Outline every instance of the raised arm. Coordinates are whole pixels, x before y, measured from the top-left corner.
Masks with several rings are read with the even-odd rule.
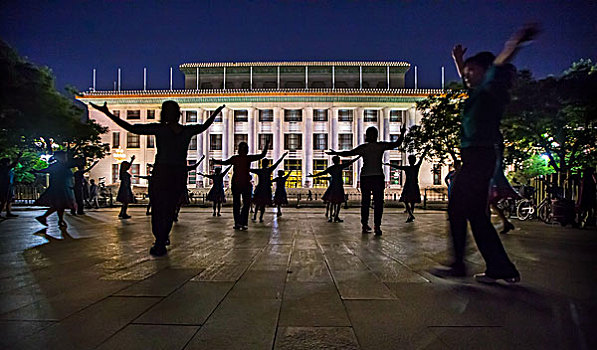
[[[285,152],[273,165],[269,167],[269,170],[272,171],[276,169],[277,167],[281,162],[288,154],[288,152]]]
[[[531,23],[532,24],[527,24],[516,32],[510,38],[505,44],[503,49],[498,55],[495,59],[493,63],[497,66],[503,65],[511,61],[516,54],[522,46],[522,44],[527,43],[535,38],[539,32],[539,28],[537,24]]]
[[[452,58],[453,58],[458,75],[462,78],[463,77],[464,63],[464,54],[466,53],[467,49],[468,48],[464,48],[461,44],[458,44],[453,47],[452,52]]]
[[[98,164],[99,160],[96,160],[92,165],[83,171],[85,173],[90,171],[94,166]]]
[[[290,171],[282,177],[285,179],[288,179],[292,173],[292,171]]]
[[[424,150],[421,156],[420,155],[419,161],[414,165],[418,167],[422,164],[422,163],[424,159],[428,153],[431,147],[429,144]]]
[[[199,161],[192,165],[188,165],[187,168],[187,172],[195,170],[200,163],[204,160],[205,156],[204,154],[201,159]]]
[[[110,112],[105,101],[102,107],[91,102],[90,101],[90,105],[94,108],[105,114],[106,116],[119,126],[128,131],[132,133],[149,135],[150,134],[155,134],[155,127],[149,125],[137,124],[131,124],[117,117]]]
[[[264,158],[267,154],[269,146],[269,140],[267,140],[263,149],[261,153],[260,154],[256,154],[248,155],[250,161],[256,161]]]
[[[223,173],[222,171],[222,176],[224,176],[229,172],[232,167],[233,166],[229,166]]]
[[[222,110],[225,106],[226,105],[222,105],[217,108],[203,124],[198,124],[194,126],[194,128],[193,133],[198,134],[208,129],[215,120],[217,116]]]
[[[400,131],[401,132],[397,140],[392,142],[387,142],[386,145],[385,149],[388,150],[394,149],[400,146],[403,142],[405,137],[406,131],[406,126],[407,125],[403,124]]]
[[[136,156],[134,155],[131,156],[130,164],[132,164],[136,158]]]

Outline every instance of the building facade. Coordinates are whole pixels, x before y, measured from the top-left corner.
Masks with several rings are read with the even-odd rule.
[[[183,112],[181,123],[185,124],[202,123],[221,103],[227,106],[207,131],[194,137],[188,149],[188,163],[192,164],[205,155],[206,159],[197,169],[204,173],[213,171],[212,159],[225,159],[235,154],[238,143],[248,142],[251,154],[259,152],[268,139],[271,145],[267,157],[275,161],[285,152],[290,152],[279,168],[292,172],[287,187],[308,188],[327,187],[327,182],[310,178],[305,175],[321,171],[332,164],[331,157],[324,153],[327,149],[342,150],[351,149],[364,142],[365,130],[372,125],[378,128],[381,140],[392,140],[398,137],[402,125],[409,127],[418,123],[421,116],[415,107],[416,102],[441,90],[404,89],[404,76],[410,65],[405,62],[245,62],[241,63],[190,63],[181,65],[180,70],[185,76],[185,90],[87,91],[77,98],[83,102],[106,103],[115,114],[131,123],[159,122],[161,103],[166,100],[177,100]],[[106,177],[106,184],[117,183],[119,163],[133,155],[137,157],[131,170],[133,174],[146,175],[149,164],[153,163],[156,151],[154,136],[136,135],[126,132],[96,110],[89,108],[89,117],[110,130],[101,137],[110,147],[110,156],[103,159],[92,171],[91,178]],[[424,161],[420,175],[421,187],[440,185],[447,169]],[[346,186],[357,187],[362,160],[345,171],[344,178]],[[389,188],[401,188],[403,181],[401,172],[385,168],[386,182]],[[191,172],[188,177],[189,188],[210,187],[209,180]],[[407,155],[397,149],[385,154],[386,163],[404,164]],[[143,186],[147,184],[145,180],[136,179],[133,183]]]

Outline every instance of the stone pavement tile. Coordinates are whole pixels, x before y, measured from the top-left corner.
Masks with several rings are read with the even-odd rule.
[[[334,271],[333,269],[332,273],[336,285],[341,295],[342,299],[395,299],[395,297],[385,284],[371,271]]]
[[[192,339],[184,350],[206,349],[221,350],[271,349],[273,345],[281,300],[247,298],[231,298],[227,297]]]
[[[28,337],[11,348],[16,349],[58,349],[62,350],[71,349],[85,349],[94,348],[131,321],[159,300],[158,298],[109,297],[69,317],[62,321]]]
[[[251,262],[226,263],[222,261],[218,261],[206,267],[199,275],[192,278],[191,281],[216,281],[220,282],[227,281],[233,282],[238,281],[248,268]]]
[[[261,270],[270,271],[275,271],[286,270],[288,266],[290,254],[292,247],[290,244],[286,244],[282,245],[278,244],[279,245],[269,245],[256,257],[255,262],[248,268],[252,271],[257,271]]]
[[[441,341],[447,345],[446,348],[459,349],[485,349],[489,350],[516,349],[523,349],[509,342],[507,335],[507,331],[502,327],[430,327],[429,331],[437,336]]]
[[[395,349],[442,349],[449,348],[437,335],[430,331],[425,323],[422,313],[428,312],[424,310],[413,310],[402,300],[346,300],[345,304],[356,336],[362,350]]]
[[[170,350],[181,350],[196,332],[200,326],[148,325],[131,324],[127,326],[97,348],[99,350],[145,350],[149,349]]]
[[[360,348],[351,327],[280,327],[276,339],[274,350],[301,350],[324,349],[353,350],[358,350]]]
[[[195,282],[191,281],[186,283],[180,288],[150,309],[133,322],[138,323],[161,324],[177,324],[198,325],[203,324],[206,320],[232,287],[234,283],[228,282]]]
[[[43,297],[32,303],[20,308],[4,314],[0,315],[0,319],[13,320],[60,320],[98,301],[103,299],[124,288],[130,285],[130,282],[118,281],[98,281],[91,283],[82,284],[83,288],[81,286],[73,287],[69,290],[61,294],[55,295],[47,298]],[[44,283],[56,283],[51,280]]]
[[[39,331],[54,324],[56,322],[44,321],[0,321],[0,348],[7,349],[11,349],[10,345]]]
[[[281,299],[287,273],[286,271],[247,271],[242,277],[234,286],[230,292],[228,298],[244,298],[267,299]]]
[[[331,282],[332,280],[326,263],[322,253],[317,249],[308,249],[310,250],[301,249],[293,251],[289,270],[293,272],[288,275],[288,281],[317,282]]]
[[[285,288],[279,324],[281,326],[334,326],[338,327],[345,326],[350,326],[350,322],[347,316],[346,311],[337,290],[332,283],[316,283],[288,282]]]
[[[169,266],[169,261],[163,258],[161,259],[155,259],[145,260],[128,268],[123,269],[110,273],[106,274],[102,279],[109,280],[130,280],[137,281],[142,280],[148,277],[153,275]]]
[[[393,260],[390,260],[382,262],[370,262],[366,265],[384,282],[392,282],[415,283],[426,283],[430,281],[420,274],[415,272],[403,265]]]
[[[330,251],[326,251],[324,254],[327,263],[329,267],[332,271],[366,271],[370,269],[366,266],[360,258],[352,254],[340,254]]]
[[[183,284],[193,277],[199,274],[202,270],[192,269],[164,269],[154,275],[127,288],[114,294],[120,296],[167,296]]]

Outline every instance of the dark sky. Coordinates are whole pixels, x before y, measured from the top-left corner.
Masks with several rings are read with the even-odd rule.
[[[57,85],[61,90],[67,83],[85,91],[91,84],[92,69],[97,68],[97,89],[112,89],[118,67],[122,67],[122,89],[142,89],[142,67],[148,67],[148,89],[169,88],[169,66],[175,67],[174,88],[183,88],[183,77],[176,67],[181,63],[207,61],[344,60],[403,60],[419,67],[419,87],[441,87],[441,65],[446,66],[446,80],[456,80],[456,75],[449,52],[456,42],[469,47],[469,53],[485,50],[497,52],[513,31],[527,21],[540,22],[544,31],[537,41],[521,53],[514,62],[520,68],[530,68],[538,78],[559,73],[580,58],[597,59],[597,1],[289,1],[63,1],[2,0],[0,4],[0,36],[20,53],[34,62],[52,68],[57,78]],[[407,87],[413,87],[413,68],[407,75]]]

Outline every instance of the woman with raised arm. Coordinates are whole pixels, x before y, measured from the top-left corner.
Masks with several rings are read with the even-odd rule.
[[[473,236],[486,263],[486,272],[475,275],[476,281],[484,283],[496,283],[497,279],[511,283],[520,282],[520,274],[509,258],[487,213],[487,205],[490,182],[495,170],[497,157],[496,146],[502,140],[499,128],[500,122],[509,99],[509,90],[512,78],[511,67],[508,63],[520,48],[522,44],[531,40],[536,36],[538,29],[535,25],[529,25],[515,33],[506,43],[501,53],[496,58],[491,52],[482,52],[464,60],[465,48],[457,44],[452,52],[456,67],[470,91],[462,113],[461,142],[461,155],[462,165],[454,180],[448,210],[453,248],[453,260],[450,265],[435,268],[430,272],[440,277],[451,277],[466,276],[467,272],[464,261],[466,248],[467,222],[470,222]]]
[[[250,172],[256,174],[258,177],[258,182],[253,195],[253,202],[255,205],[255,210],[253,218],[254,222],[256,220],[257,212],[260,211],[260,217],[259,222],[263,224],[263,217],[265,210],[265,206],[272,206],[272,182],[271,177],[273,172],[289,152],[285,152],[272,166],[269,166],[269,159],[265,158],[261,161],[261,169],[250,169]]]
[[[226,160],[213,160],[214,164],[227,165],[233,165],[233,169],[232,184],[231,188],[233,196],[233,201],[234,229],[241,230],[248,230],[248,223],[249,211],[251,204],[252,189],[250,171],[250,163],[261,159],[266,156],[269,146],[269,140],[264,146],[264,148],[260,154],[256,154],[248,155],[249,149],[247,142],[240,142],[238,145],[238,154],[233,156]],[[241,197],[242,199],[242,210],[241,207]]]
[[[47,168],[40,170],[32,170],[31,173],[45,173],[49,174],[49,186],[40,197],[36,200],[34,204],[40,206],[48,206],[49,208],[44,214],[35,218],[40,223],[45,226],[48,226],[47,221],[47,217],[57,211],[58,219],[58,226],[61,228],[66,228],[67,224],[64,220],[64,210],[76,208],[75,198],[73,189],[74,185],[74,180],[70,162],[69,163],[67,153],[63,151],[56,151],[53,156],[56,161],[50,164]]]
[[[328,154],[348,157],[358,155],[363,157],[363,164],[360,174],[360,184],[362,196],[361,203],[361,214],[362,234],[368,234],[372,231],[368,223],[369,221],[369,211],[371,200],[371,195],[373,195],[374,207],[374,231],[377,236],[382,235],[381,225],[383,213],[384,200],[385,178],[382,165],[383,161],[383,156],[386,151],[399,147],[403,142],[406,129],[404,124],[401,129],[401,133],[397,140],[390,142],[378,141],[378,131],[376,127],[370,127],[366,130],[365,143],[358,146],[351,150],[338,152],[331,150]]]
[[[198,174],[205,177],[211,179],[213,183],[211,188],[207,195],[206,199],[213,202],[213,216],[221,216],[221,205],[226,201],[224,187],[224,178],[229,171],[233,167],[229,165],[223,173],[220,167],[215,168],[213,175],[205,174],[199,172]]]
[[[179,121],[181,114],[180,108],[177,102],[170,100],[163,102],[160,114],[161,118],[160,123],[136,124],[131,124],[113,115],[109,110],[106,103],[101,107],[90,102],[91,106],[102,112],[119,126],[131,133],[147,135],[155,135],[157,149],[152,176],[152,231],[155,237],[155,244],[150,250],[150,255],[161,256],[167,253],[166,246],[175,216],[176,205],[185,189],[187,176],[187,152],[190,141],[193,136],[206,130],[214,121],[216,117],[225,106],[219,106],[203,124],[181,125]]]
[[[277,207],[277,215],[278,217],[282,216],[281,205],[287,205],[288,203],[287,195],[285,185],[287,180],[291,174],[290,170],[286,175],[283,170],[278,170],[278,176],[271,181],[276,184],[276,188],[274,196],[274,203]]]
[[[403,166],[385,163],[385,165],[401,170],[405,172],[405,183],[399,201],[405,203],[406,210],[409,215],[406,221],[408,223],[415,221],[414,211],[416,203],[421,203],[421,199],[420,192],[418,174],[419,176],[420,167],[429,149],[427,147],[417,163],[416,156],[412,155],[408,156],[409,166]]]
[[[71,211],[72,214],[83,215],[85,214],[84,208],[85,196],[85,181],[84,174],[90,171],[100,160],[96,160],[89,168],[85,168],[85,164],[86,162],[85,158],[80,158],[76,160],[77,166],[77,171],[74,172],[74,191],[77,208],[76,213],[75,210]]]
[[[343,222],[343,220],[339,218],[339,213],[341,208],[341,204],[345,201],[344,185],[342,176],[343,170],[351,165],[361,157],[357,157],[345,163],[340,163],[340,157],[336,155],[332,159],[333,165],[329,167],[325,170],[316,174],[310,174],[306,177],[319,177],[328,174],[331,176],[329,190],[321,199],[330,203],[331,211],[329,217],[328,222]]]
[[[136,200],[132,191],[131,184],[131,179],[132,175],[128,171],[131,167],[135,159],[134,154],[129,162],[125,161],[121,163],[120,167],[119,176],[120,184],[116,199],[116,201],[121,202],[122,204],[120,212],[117,218],[124,219],[128,219],[132,217],[127,214],[128,205],[135,202]]]

